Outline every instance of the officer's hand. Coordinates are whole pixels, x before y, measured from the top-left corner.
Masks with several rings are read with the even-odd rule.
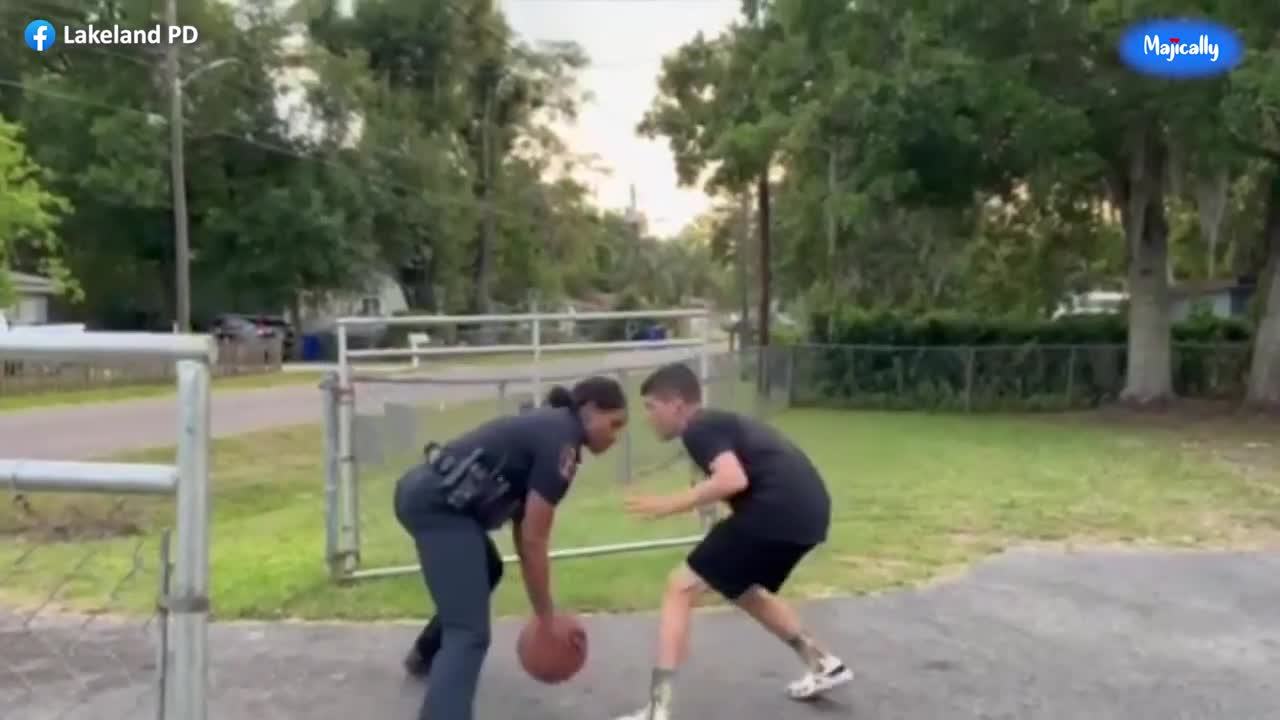
[[[585,647],[586,639],[585,630],[579,625],[575,623],[556,622],[554,614],[551,618],[538,618],[538,633],[551,639],[554,644],[569,645],[580,648]]]
[[[660,496],[629,496],[624,502],[627,512],[644,517],[657,518],[672,514],[677,511],[672,498]]]

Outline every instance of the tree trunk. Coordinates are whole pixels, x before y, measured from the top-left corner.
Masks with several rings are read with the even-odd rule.
[[[1219,243],[1220,231],[1227,203],[1230,180],[1228,173],[1224,168],[1213,175],[1196,180],[1195,191],[1201,237],[1207,247],[1207,277],[1211,279],[1216,278],[1217,268],[1217,248]]]
[[[1168,298],[1168,232],[1164,204],[1166,149],[1156,128],[1143,129],[1134,146],[1126,184],[1125,229],[1129,253],[1128,283],[1129,296],[1128,361],[1125,386],[1121,399],[1139,405],[1157,404],[1172,398],[1172,367],[1171,328]]]
[[[1271,409],[1280,409],[1280,163],[1273,170],[1270,191],[1268,198],[1264,240],[1268,248],[1267,271],[1260,280],[1259,290],[1267,293],[1255,340],[1246,400],[1248,405]]]

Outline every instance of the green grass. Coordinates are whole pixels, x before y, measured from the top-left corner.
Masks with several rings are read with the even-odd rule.
[[[176,382],[124,385],[84,389],[37,392],[0,396],[0,412],[30,409],[43,407],[97,403],[171,396],[176,394]],[[307,371],[258,373],[214,378],[213,387],[218,390],[254,389],[303,384],[314,384],[319,382],[324,375],[319,372]]]
[[[1271,459],[1241,467],[1239,452],[1268,443],[1262,430],[1133,426],[1092,416],[980,417],[797,410],[777,416],[776,423],[810,453],[827,476],[836,506],[831,538],[799,571],[789,591],[799,598],[868,592],[929,580],[1010,545],[1035,541],[1101,543],[1140,542],[1182,546],[1237,546],[1276,536],[1280,525],[1280,475]],[[303,427],[219,441],[214,450],[215,490],[212,572],[214,608],[219,617],[390,618],[423,616],[427,601],[419,579],[414,576],[336,587],[327,580],[323,559],[323,487],[318,428]],[[32,498],[30,515],[0,493],[0,595],[12,602],[38,602],[59,587],[58,601],[72,606],[148,611],[154,602],[154,528],[168,519],[170,504],[131,498],[104,524],[113,502],[100,498]],[[683,553],[669,551],[557,562],[552,572],[558,602],[584,612],[653,608],[665,576]],[[557,521],[556,546],[605,543],[689,532],[697,526],[691,517],[654,526],[625,517],[621,510],[616,456],[589,460]],[[410,563],[412,548],[391,519],[389,492],[396,462],[389,460],[381,471],[365,473],[363,497],[365,565]],[[58,537],[60,527],[90,527],[96,524],[145,528],[137,538],[35,545],[37,537]],[[443,434],[489,414],[488,407],[467,406],[430,414],[431,426]],[[501,613],[523,613],[525,604],[517,569],[510,567],[496,604]],[[658,447],[640,426],[632,450],[639,466],[667,456],[674,447]],[[643,481],[643,489],[674,487],[688,480],[688,470],[681,465]],[[155,452],[148,458],[169,461],[170,452]],[[131,574],[136,559],[147,567]],[[92,561],[77,564],[92,550]]]

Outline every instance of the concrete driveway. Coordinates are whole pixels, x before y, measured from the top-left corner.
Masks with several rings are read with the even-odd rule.
[[[175,445],[177,434],[177,407],[175,397],[164,397],[71,406],[61,406],[0,413],[0,458],[83,460],[128,451]],[[212,433],[217,438],[288,426],[321,423],[322,404],[321,391],[312,384],[255,389],[215,391],[212,400]],[[690,357],[693,351],[681,348],[622,352],[595,357],[543,361],[544,375],[589,373],[602,368],[639,368]],[[456,402],[497,396],[495,384],[446,386],[442,385],[396,386],[395,392],[410,402]],[[528,376],[529,366],[474,366],[452,368],[432,376],[456,379]],[[390,396],[385,387],[370,396]],[[511,392],[527,389],[513,384]]]
[[[781,689],[798,668],[788,651],[735,612],[707,612],[696,619],[692,660],[679,677],[677,720],[815,720],[828,717],[873,720],[1275,720],[1280,709],[1280,555],[1260,553],[1093,552],[1067,555],[1047,550],[1021,550],[990,559],[960,579],[926,589],[810,604],[803,611],[818,635],[846,657],[859,675],[855,685],[818,705],[797,705],[782,698]],[[408,625],[234,623],[214,626],[211,639],[214,684],[211,719],[412,720],[424,688],[402,678],[397,661],[416,628]],[[121,679],[127,671],[144,678],[150,650],[140,633],[93,625],[89,632],[63,621],[40,630],[43,647],[29,634],[10,631],[0,638],[0,658],[26,669],[25,685],[0,662],[0,709],[7,720],[152,718],[147,689]],[[518,670],[512,652],[518,621],[501,621],[483,682],[477,720],[606,720],[637,705],[645,695],[654,625],[652,615],[589,618],[591,656],[585,672],[565,687],[537,686]],[[45,648],[62,640],[75,649],[74,659],[52,658]]]

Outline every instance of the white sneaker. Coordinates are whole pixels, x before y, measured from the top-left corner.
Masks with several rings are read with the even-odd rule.
[[[670,716],[667,710],[663,708],[658,708],[651,717],[649,705],[631,714],[617,718],[615,720],[670,720]]]
[[[811,672],[799,680],[790,684],[787,689],[787,694],[791,699],[801,701],[814,699],[821,696],[830,691],[853,680],[854,675],[840,659],[833,657],[829,657],[822,662],[821,669],[817,672]]]

